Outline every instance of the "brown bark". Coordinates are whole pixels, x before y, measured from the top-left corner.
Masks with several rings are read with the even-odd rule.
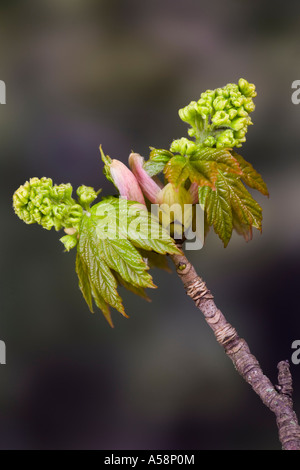
[[[288,361],[283,361],[278,364],[278,384],[275,388],[270,380],[263,373],[258,361],[251,353],[248,345],[245,340],[239,337],[234,327],[228,323],[221,311],[216,306],[211,293],[208,289],[205,283],[197,274],[194,268],[183,253],[183,255],[172,255],[171,258],[175,265],[178,275],[182,281],[187,294],[193,301],[204,316],[206,321],[214,333],[217,341],[224,349],[226,354],[232,361],[237,371],[259,396],[264,404],[275,414],[280,440],[283,450],[300,450],[300,429],[296,415],[293,409],[292,392],[292,378],[290,372]]]

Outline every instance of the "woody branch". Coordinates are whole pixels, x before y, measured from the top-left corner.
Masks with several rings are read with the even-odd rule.
[[[193,266],[188,260],[184,254],[180,255],[171,255],[171,258],[175,265],[179,277],[183,283],[187,294],[194,302],[197,307],[202,313],[207,323],[213,331],[217,341],[224,349],[226,354],[230,358],[238,372],[259,396],[264,404],[275,414],[279,435],[279,439],[282,445],[283,450],[300,450],[300,429],[296,414],[293,409],[292,392],[292,378],[290,372],[288,361],[281,361],[278,365],[278,385],[274,386],[271,382],[268,377],[264,375],[258,361],[250,351],[249,347],[245,340],[239,337],[237,332],[233,326],[228,322],[220,310],[216,306],[211,293],[208,289],[204,281],[198,275]],[[181,249],[181,244],[177,246]]]

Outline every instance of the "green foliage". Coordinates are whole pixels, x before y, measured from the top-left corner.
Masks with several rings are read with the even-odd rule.
[[[185,184],[188,178],[191,183],[196,183],[200,186],[209,186],[214,189],[218,176],[218,169],[235,174],[242,174],[241,170],[236,158],[232,156],[228,149],[220,149],[200,148],[195,150],[192,154],[186,156],[178,155],[172,157],[164,167],[164,173],[169,182],[178,187]]]
[[[243,183],[267,196],[268,189],[260,174],[240,155],[231,148],[241,146],[246,139],[245,137],[248,127],[252,122],[249,115],[255,108],[253,99],[256,95],[255,86],[240,78],[238,84],[229,84],[224,87],[202,93],[200,99],[192,102],[186,107],[179,111],[180,118],[191,126],[188,132],[194,140],[190,140],[184,137],[173,141],[169,151],[151,149],[150,160],[145,163],[144,168],[151,176],[162,171],[168,181],[177,191],[181,188],[189,188],[191,184],[198,185],[199,203],[203,205],[205,212],[205,222],[206,233],[211,225],[226,247],[232,235],[233,229],[247,240],[251,240],[253,227],[261,231],[262,219],[262,209],[247,190]]]
[[[154,288],[152,277],[148,272],[149,267],[139,250],[154,250],[158,254],[179,253],[174,241],[160,225],[156,219],[147,211],[145,206],[119,198],[108,198],[95,205],[83,216],[79,233],[79,240],[77,254],[76,269],[79,279],[79,285],[83,295],[91,311],[93,311],[92,298],[112,325],[109,306],[114,308],[126,317],[121,298],[117,291],[118,283],[140,295],[147,297],[144,291],[146,287]]]
[[[93,312],[93,300],[112,327],[110,307],[114,308],[126,317],[121,297],[117,290],[118,283],[138,295],[150,300],[145,292],[145,287],[156,288],[148,269],[154,265],[166,269],[166,261],[163,255],[168,254],[180,253],[174,241],[162,227],[157,219],[149,213],[144,205],[121,198],[108,197],[90,208],[90,205],[98,195],[92,187],[81,186],[77,189],[78,203],[72,198],[72,188],[70,184],[53,185],[52,180],[48,178],[32,178],[17,190],[13,196],[13,205],[16,213],[26,224],[37,223],[49,230],[53,227],[58,231],[64,227],[66,234],[60,239],[68,252],[77,245],[76,270],[78,276],[80,289],[91,311]]]
[[[265,196],[269,196],[269,193],[266,184],[259,173],[254,169],[252,165],[248,162],[240,155],[233,151],[232,154],[237,161],[240,167],[241,171],[241,177],[244,182],[250,187],[259,191]]]
[[[150,147],[151,151],[150,153],[149,160],[145,163],[144,168],[151,177],[154,176],[162,171],[163,171],[164,167],[173,156],[173,154],[169,151],[165,150],[161,150],[153,148]]]
[[[232,147],[241,147],[251,120],[249,115],[254,109],[255,86],[240,78],[238,84],[229,84],[224,87],[202,93],[200,98],[179,111],[180,118],[191,126],[188,132],[193,141],[184,137],[173,141],[169,150],[151,148],[149,160],[143,164],[143,158],[137,154],[131,154],[129,161],[132,171],[118,160],[105,156],[100,145],[105,177],[117,187],[121,198],[109,197],[90,207],[99,194],[92,187],[80,186],[77,190],[77,202],[72,196],[73,190],[71,184],[54,185],[50,178],[31,178],[13,194],[13,206],[16,214],[27,224],[37,223],[49,231],[53,226],[57,231],[64,228],[65,234],[60,240],[68,251],[77,246],[76,269],[82,294],[92,313],[94,303],[102,312],[112,327],[110,307],[114,308],[126,317],[122,300],[117,289],[120,285],[149,301],[145,289],[156,287],[149,272],[151,266],[168,269],[166,254],[181,253],[165,228],[164,212],[160,214],[160,222],[147,210],[144,197],[166,209],[175,204],[184,212],[184,226],[195,224],[195,206],[188,212],[185,207],[195,202],[198,193],[199,202],[204,208],[205,236],[212,225],[226,247],[234,230],[247,240],[251,239],[253,227],[261,231],[262,223],[262,209],[243,184],[268,196],[268,189],[260,174],[240,155],[234,151]],[[167,180],[163,188],[153,177],[162,172]],[[177,222],[177,214],[173,211],[172,226]]]
[[[247,240],[251,238],[252,226],[261,231],[262,217],[262,209],[247,190],[241,181],[237,177],[232,174],[223,172],[219,169],[219,175],[217,181],[215,191],[207,187],[199,187],[199,202],[204,205],[207,217],[208,224],[214,226],[214,229],[221,239],[226,247],[231,237],[233,228],[235,228],[239,234],[242,234]]]
[[[226,247],[231,237],[233,228],[247,240],[251,239],[253,226],[261,231],[262,211],[259,205],[246,189],[240,180],[244,181],[250,187],[259,190],[263,195],[268,195],[267,187],[260,174],[236,152],[231,152],[227,149],[199,148],[189,155],[175,155],[168,161],[163,170],[168,181],[178,188],[190,183],[196,183],[199,187],[199,202],[203,205],[206,212],[208,226],[212,225]]]

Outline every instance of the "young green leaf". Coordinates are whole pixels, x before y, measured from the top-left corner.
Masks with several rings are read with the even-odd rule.
[[[166,165],[164,169],[164,173],[168,181],[176,187],[183,185],[190,175],[191,171],[188,164],[188,160],[185,156],[177,155],[170,159]]]
[[[214,226],[214,229],[226,247],[231,237],[233,227],[247,239],[251,239],[252,227],[254,227],[261,231],[262,215],[262,210],[258,203],[256,202],[240,180],[236,175],[229,173],[224,173],[220,169],[215,191],[210,188],[206,187],[199,188],[199,203],[204,204],[207,217],[208,224]]]
[[[78,276],[79,282],[79,287],[87,304],[88,304],[90,310],[93,314],[92,296],[91,287],[89,278],[88,269],[83,259],[79,254],[77,251],[76,260],[76,272]]]
[[[218,176],[218,170],[239,175],[241,175],[242,171],[236,158],[230,153],[228,149],[199,148],[190,155],[185,156],[181,155],[177,155],[170,159],[165,166],[164,171],[166,177],[170,183],[177,187],[184,184],[188,178],[192,183],[196,183],[200,186],[208,186],[214,189]]]
[[[225,247],[226,247],[231,237],[233,226],[229,192],[227,187],[222,180],[218,180],[216,186],[215,191],[208,187],[199,187],[199,203],[204,205],[206,213],[208,227],[209,226],[213,225],[215,231],[223,242]]]
[[[136,247],[146,250],[153,250],[157,253],[164,254],[180,253],[174,241],[160,225],[157,219],[149,213],[144,205],[123,199],[110,197],[95,205],[87,212],[83,216],[79,234],[79,239],[76,264],[76,269],[79,279],[79,286],[87,303],[92,312],[92,297],[111,325],[109,305],[118,310],[122,315],[126,316],[121,298],[117,291],[118,282],[136,293],[145,297],[144,288],[156,288],[148,271],[150,267]]]
[[[200,186],[208,186],[214,189],[218,174],[218,164],[214,161],[208,161],[202,160],[198,155],[194,155],[189,157],[189,163],[188,161],[189,171],[189,178],[192,183],[196,183]]]
[[[122,300],[117,292],[117,282],[110,270],[108,265],[102,256],[100,256],[99,247],[99,240],[95,228],[95,223],[92,218],[85,215],[82,220],[82,224],[80,230],[80,235],[77,252],[81,263],[86,266],[86,270],[94,299],[99,307],[97,300],[98,298],[101,305],[101,298],[103,300],[124,315],[124,308],[122,304]]]
[[[225,174],[220,171],[219,176],[220,182],[222,181],[227,187],[230,198],[231,205],[241,223],[252,226],[256,228],[261,231],[262,225],[262,210],[259,204],[258,204],[247,190],[241,181],[231,174]]]
[[[149,296],[146,293],[145,289],[141,287],[137,286],[134,285],[126,281],[122,278],[118,272],[113,271],[113,273],[117,280],[119,285],[124,287],[131,292],[139,296],[149,302],[151,302],[151,300]]]
[[[219,170],[230,173],[241,175],[242,173],[239,163],[236,157],[227,149],[202,148],[198,150],[193,158],[194,160],[198,160],[211,162],[215,162]]]
[[[252,238],[252,227],[251,225],[242,223],[239,219],[235,211],[232,211],[233,217],[233,227],[238,234],[243,236],[246,241],[247,242],[251,240]]]
[[[148,174],[148,175],[152,177],[163,171],[164,168],[166,164],[173,156],[173,155],[170,151],[159,149],[157,149],[150,147],[151,151],[150,153],[149,160],[144,164],[144,168]]]
[[[243,157],[235,152],[232,152],[233,157],[237,160],[242,171],[241,176],[242,180],[250,187],[259,191],[264,195],[269,196],[269,192],[268,191],[267,186],[262,177],[253,167],[250,163],[246,161]]]
[[[147,271],[148,268],[137,249],[132,244],[128,239],[119,239],[99,238],[99,225],[97,225],[97,230],[100,254],[106,262],[110,268],[118,272],[125,281],[131,283],[132,285],[146,287],[154,287],[151,276]]]

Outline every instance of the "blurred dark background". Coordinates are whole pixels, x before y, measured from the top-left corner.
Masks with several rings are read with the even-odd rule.
[[[171,0],[144,2],[137,0],[1,0],[0,5],[0,77],[7,85],[7,105],[0,106],[1,218],[1,298],[0,337],[7,345],[7,366],[0,366],[0,449],[279,449],[275,419],[235,371],[197,310],[187,298],[176,275],[155,271],[154,279],[160,288],[153,292],[151,305],[124,292],[125,307],[130,316],[127,321],[114,311],[115,330],[110,329],[101,313],[90,315],[78,288],[74,265],[74,252],[65,255],[57,233],[21,223],[12,210],[12,193],[31,176],[50,176],[55,183],[70,182],[76,187],[81,184],[102,187],[105,195],[114,190],[104,178],[98,148],[101,143],[106,153],[126,162],[131,149],[147,156],[150,146],[166,149],[173,139],[186,135],[186,127],[176,112],[206,90],[245,78],[257,86],[256,108],[242,153],[264,176],[270,191],[270,200],[256,195],[264,210],[263,234],[256,233],[249,245],[235,235],[226,250],[212,232],[205,248],[188,254],[212,290],[218,305],[248,343],[268,376],[276,383],[276,364],[283,359],[291,359],[291,343],[300,337],[299,286],[300,264],[299,169],[299,139],[300,107],[291,103],[292,81],[300,79],[299,60],[300,2],[289,2],[289,9],[280,2]],[[300,368],[292,365],[295,390],[295,407],[300,417]]]

